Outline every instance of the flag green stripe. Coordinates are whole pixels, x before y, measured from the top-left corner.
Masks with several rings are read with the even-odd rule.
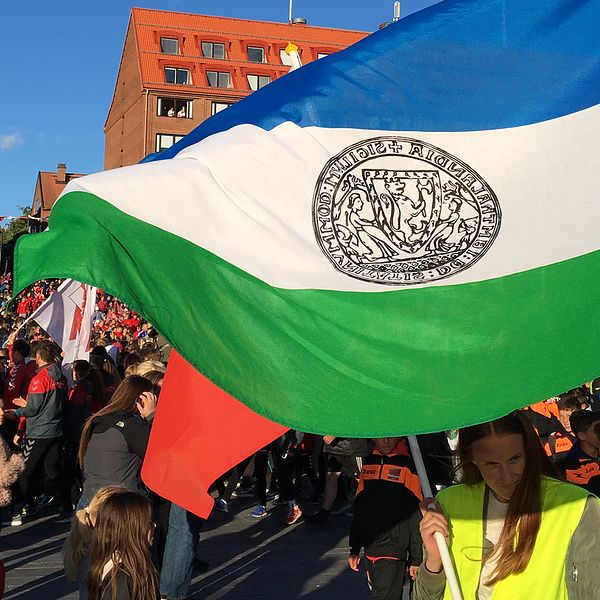
[[[480,422],[558,393],[600,374],[600,354],[597,348],[600,252],[596,252],[542,268],[478,283],[372,293],[277,289],[187,241],[129,216],[99,198],[83,192],[71,192],[55,205],[47,233],[21,237],[15,255],[15,291],[43,277],[70,277],[113,293],[152,321],[186,359],[224,389],[262,415],[299,430],[345,436],[385,436],[433,431]]]

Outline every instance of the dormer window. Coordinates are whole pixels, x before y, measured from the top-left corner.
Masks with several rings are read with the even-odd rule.
[[[160,39],[161,51],[162,53],[175,55],[179,54],[179,41],[177,38],[173,38],[161,37]]]
[[[264,87],[270,83],[271,79],[269,76],[261,75],[254,75],[250,74],[246,76],[251,90],[255,91]]]
[[[256,47],[250,46],[247,48],[248,58],[248,62],[259,63],[265,63],[265,52],[263,47]]]
[[[169,67],[165,67],[165,75],[166,83],[182,85],[190,85],[190,74],[189,69]]]
[[[204,58],[225,59],[225,45],[222,43],[206,42],[202,42],[201,45],[202,55]]]
[[[231,88],[231,77],[229,72],[208,71],[206,72],[208,84],[210,87],[227,88]]]
[[[288,66],[290,67],[293,65],[292,60],[290,55],[286,53],[285,49],[281,49],[280,52],[280,57],[282,65]]]

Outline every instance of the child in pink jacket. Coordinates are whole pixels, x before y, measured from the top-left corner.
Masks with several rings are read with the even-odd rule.
[[[5,441],[0,436],[0,508],[11,504],[11,486],[18,478],[20,474],[24,469],[24,461],[23,456],[19,453],[12,453]],[[0,560],[0,598],[2,598],[4,592],[5,578],[5,571],[3,563]],[[2,425],[4,418],[4,412],[0,407],[0,425]]]

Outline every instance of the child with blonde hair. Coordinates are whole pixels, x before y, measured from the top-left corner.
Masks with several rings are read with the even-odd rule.
[[[93,536],[90,558],[90,566],[87,584],[90,600],[159,600],[158,575],[151,558],[150,548],[154,537],[154,524],[152,520],[152,506],[149,499],[135,492],[128,492],[114,494],[104,501],[99,508]]]
[[[126,488],[115,485],[102,487],[93,497],[88,507],[77,511],[74,516],[70,530],[63,549],[63,559],[66,576],[70,581],[79,583],[79,594],[80,600],[88,600],[87,588],[85,582],[89,568],[89,559],[92,543],[93,529],[95,525],[99,508],[112,495],[125,492]]]

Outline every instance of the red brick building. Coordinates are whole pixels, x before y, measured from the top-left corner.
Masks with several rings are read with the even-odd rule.
[[[105,126],[105,169],[134,164],[150,153],[160,151],[170,146],[208,117],[289,72],[290,62],[284,50],[289,42],[296,44],[304,64],[342,49],[365,37],[368,33],[297,24],[265,22],[155,10],[132,8],[114,93]]]

